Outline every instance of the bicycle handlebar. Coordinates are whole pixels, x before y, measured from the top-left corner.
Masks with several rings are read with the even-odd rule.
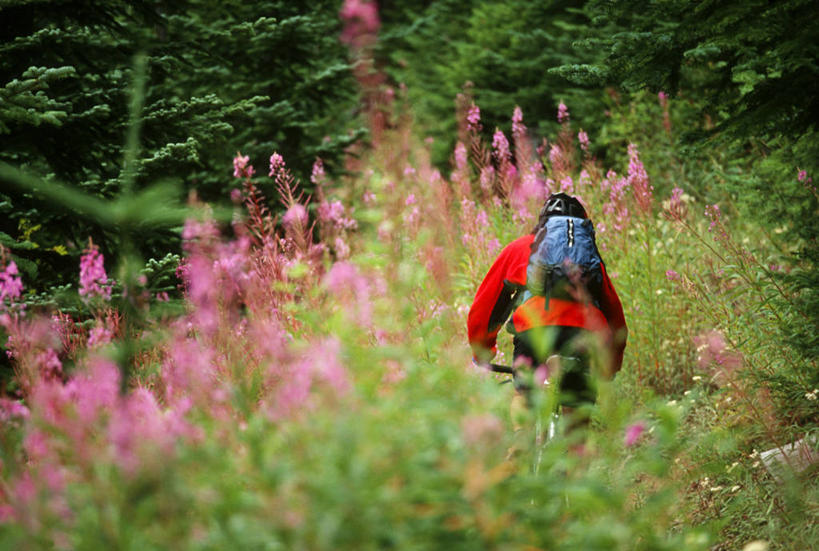
[[[488,369],[493,372],[509,374],[514,375],[516,374],[517,370],[512,367],[504,365],[491,363],[487,365]]]

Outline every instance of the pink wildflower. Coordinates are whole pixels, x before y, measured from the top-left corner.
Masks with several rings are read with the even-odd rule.
[[[466,147],[463,143],[459,141],[456,145],[454,155],[456,170],[460,172],[464,172],[467,168],[467,152]]]
[[[107,277],[104,266],[104,256],[99,252],[98,247],[89,240],[89,245],[81,258],[80,267],[80,286],[79,295],[89,299],[98,296],[108,301],[111,296],[111,285]]]
[[[679,274],[676,271],[672,270],[667,270],[665,276],[666,274],[666,278],[670,281],[678,281],[681,279]]]
[[[646,429],[645,422],[639,421],[632,424],[627,427],[625,433],[624,442],[627,447],[630,447],[636,444]]]
[[[707,205],[705,209],[705,214],[710,220],[709,228],[708,231],[714,234],[714,239],[720,241],[725,241],[728,239],[728,235],[722,220],[722,214],[718,204],[711,205]]]
[[[374,42],[377,33],[380,26],[380,22],[376,3],[365,0],[345,0],[339,14],[344,23],[344,27],[340,37],[341,41],[346,44],[359,48],[366,46]]]
[[[118,400],[120,385],[120,373],[118,367],[110,361],[99,357],[94,357],[86,370],[74,376],[64,387],[65,394],[76,406],[79,419],[84,426],[93,422],[101,412],[111,410]],[[54,395],[46,392],[43,396],[39,396],[37,402],[42,407],[50,407],[45,404],[54,402]]]
[[[653,194],[653,187],[649,182],[648,176],[642,163],[639,158],[639,152],[634,144],[629,144],[628,151],[630,160],[628,170],[628,184],[632,189],[639,207],[644,214],[649,214],[652,208]]]
[[[112,331],[107,327],[103,325],[94,327],[90,330],[87,345],[91,349],[98,348],[111,342],[114,336]]]
[[[21,279],[18,274],[18,270],[14,261],[10,261],[0,272],[0,311],[4,310],[6,298],[12,303],[21,296],[23,287]]]
[[[306,228],[308,221],[308,215],[305,207],[299,203],[294,203],[286,212],[282,218],[282,222],[286,229],[299,232]]]
[[[471,131],[476,131],[476,132],[481,130],[480,119],[480,110],[478,106],[472,103],[468,110],[466,119],[467,121],[467,129]]]
[[[668,211],[673,219],[681,220],[685,212],[685,206],[682,201],[682,197],[684,192],[681,188],[675,186],[672,190],[671,198],[670,198]]]
[[[526,134],[526,127],[523,123],[523,116],[522,111],[519,106],[516,106],[513,112],[512,123],[512,133],[515,138],[518,139],[522,137]]]
[[[311,347],[311,352],[308,356],[313,363],[314,372],[326,383],[334,390],[339,393],[343,393],[348,391],[350,387],[348,373],[341,360],[341,343],[336,337],[330,337]]]
[[[561,101],[558,107],[558,114],[557,116],[558,122],[562,124],[568,122],[570,117],[568,109],[566,105]]]
[[[270,167],[269,174],[270,177],[277,177],[280,171],[285,168],[285,162],[282,156],[278,153],[274,152],[271,156],[269,160]]]
[[[493,189],[493,185],[495,177],[495,169],[490,165],[485,167],[481,170],[480,177],[480,187],[486,197],[492,195]]]
[[[555,144],[550,147],[549,154],[549,160],[552,165],[556,167],[562,165],[563,161],[563,154],[562,150],[559,145]]]
[[[319,219],[323,222],[344,230],[357,228],[357,222],[353,219],[346,216],[344,205],[339,201],[334,201],[330,202],[324,201],[318,205],[318,213]]]
[[[334,248],[337,258],[341,260],[349,258],[351,251],[349,246],[341,236],[337,236],[334,241]]]
[[[62,373],[62,364],[53,348],[50,347],[36,355],[35,362],[41,372],[45,378],[54,378],[59,377]]]
[[[242,156],[240,152],[237,153],[233,160],[234,170],[233,174],[235,178],[251,178],[255,171],[252,165],[249,164],[249,156]]]
[[[579,143],[581,148],[584,152],[588,152],[588,150],[590,143],[589,137],[585,131],[581,130],[577,135]]]
[[[502,163],[509,160],[511,155],[510,153],[509,142],[501,130],[497,129],[493,137],[493,141],[492,146],[494,150],[494,154],[497,160]]]
[[[319,186],[324,183],[326,176],[324,168],[323,161],[317,157],[312,167],[311,176],[310,180],[314,185]]]
[[[709,367],[716,367],[719,371],[723,375],[731,372],[741,366],[743,360],[742,355],[735,351],[730,350],[726,341],[722,333],[717,330],[713,330],[705,334],[694,337],[694,342],[698,354],[697,358],[700,369],[705,369]]]
[[[29,417],[30,413],[28,408],[20,402],[6,398],[0,397],[0,422],[7,423],[16,418],[21,419],[26,419]]]

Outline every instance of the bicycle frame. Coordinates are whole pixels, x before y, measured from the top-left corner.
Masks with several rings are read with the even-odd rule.
[[[532,473],[538,475],[542,459],[544,446],[555,438],[562,411],[557,395],[559,384],[550,384],[550,379],[559,378],[564,364],[583,361],[579,358],[571,356],[552,355],[544,363],[550,376],[544,378],[542,386],[547,387],[548,394],[546,400],[547,407],[545,409],[538,403],[532,404],[535,408],[535,423],[534,446],[535,453],[532,464]],[[520,383],[520,373],[517,368],[500,364],[489,363],[485,365],[492,372],[512,375],[515,381],[517,389],[532,390],[524,383]]]

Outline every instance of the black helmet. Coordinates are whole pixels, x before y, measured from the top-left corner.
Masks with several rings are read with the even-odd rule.
[[[580,218],[588,218],[586,211],[578,199],[561,192],[561,193],[552,194],[547,200],[539,216],[539,220],[543,222],[548,218],[555,215],[566,216],[570,216]]]

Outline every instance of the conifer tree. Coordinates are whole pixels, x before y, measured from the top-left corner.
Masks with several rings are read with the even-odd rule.
[[[221,199],[231,182],[231,159],[239,149],[261,167],[273,151],[279,151],[296,173],[305,173],[317,155],[331,167],[346,145],[361,136],[352,121],[353,86],[345,50],[338,40],[338,1],[298,2],[275,0],[254,3],[210,0],[125,2],[114,0],[102,3],[11,0],[0,5],[0,160],[30,173],[62,182],[101,197],[114,197],[122,188],[123,149],[129,127],[129,100],[134,79],[134,56],[141,52],[147,55],[147,79],[141,115],[140,150],[133,167],[137,187],[165,178],[175,179],[207,200]],[[89,225],[61,207],[0,183],[0,243],[12,248],[32,287],[73,278],[77,255],[90,235],[105,248],[116,248],[113,230]],[[142,238],[145,255],[162,255],[173,246],[173,235],[148,232]]]
[[[393,77],[407,84],[412,102],[426,130],[440,140],[438,160],[451,149],[450,138],[455,135],[454,99],[467,82],[472,83],[471,91],[480,107],[483,125],[491,130],[497,126],[508,131],[514,106],[520,106],[529,127],[538,135],[552,134],[557,128],[557,105],[564,100],[587,126],[599,124],[604,110],[598,90],[589,91],[587,86],[573,84],[549,71],[566,63],[592,62],[597,59],[597,51],[576,49],[574,43],[583,37],[588,20],[583,11],[583,2],[574,0],[535,2],[520,0],[501,2],[478,0],[442,0],[429,3],[415,3],[413,19],[405,13],[390,11],[385,17],[384,49],[391,56]]]

